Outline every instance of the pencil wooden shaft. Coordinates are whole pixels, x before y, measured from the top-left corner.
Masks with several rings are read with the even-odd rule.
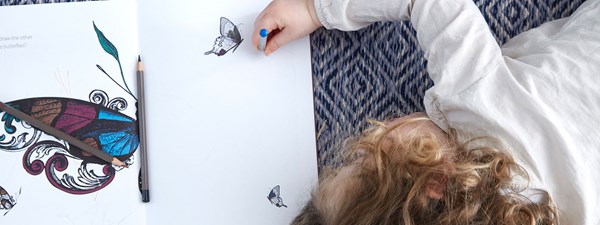
[[[138,59],[137,76],[138,98],[138,119],[139,133],[140,145],[141,167],[141,173],[142,178],[141,190],[148,190],[148,168],[147,149],[146,130],[145,107],[144,84],[143,66],[142,62]]]
[[[90,153],[109,163],[113,163],[113,156],[111,156],[105,152],[95,148],[83,142],[78,139],[55,128],[49,125],[44,123],[37,119],[27,114],[13,108],[7,105],[0,101],[0,109],[5,112],[14,116],[45,132],[58,138],[64,140],[86,152]]]

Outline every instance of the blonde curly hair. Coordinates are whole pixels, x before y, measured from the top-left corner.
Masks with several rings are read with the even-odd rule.
[[[490,138],[477,138],[459,145],[452,131],[444,137],[421,127],[430,119],[425,116],[418,116],[390,126],[390,123],[377,122],[361,136],[349,141],[343,155],[343,166],[328,169],[321,173],[319,184],[313,192],[311,199],[291,224],[297,225],[310,224],[344,225],[399,225],[490,224],[507,225],[526,224],[535,225],[558,224],[558,214],[547,192],[539,191],[549,201],[541,203],[531,200],[522,193],[527,187],[528,175],[499,144]],[[335,179],[339,174],[346,174],[343,183]],[[404,129],[410,132],[396,132]]]

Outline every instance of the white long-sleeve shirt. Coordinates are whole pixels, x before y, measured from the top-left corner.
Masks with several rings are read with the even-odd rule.
[[[501,47],[497,44],[480,12],[471,0],[315,0],[315,7],[320,21],[327,29],[357,30],[377,21],[389,21],[410,20],[417,33],[417,37],[428,61],[428,72],[435,85],[426,92],[424,102],[428,116],[443,130],[456,129],[459,140],[467,140],[474,137],[487,136],[499,139],[505,143],[515,158],[528,172],[531,180],[530,187],[548,190],[559,209],[563,224],[584,225],[600,225],[600,134],[600,0],[588,0],[570,17],[549,22],[517,36]]]

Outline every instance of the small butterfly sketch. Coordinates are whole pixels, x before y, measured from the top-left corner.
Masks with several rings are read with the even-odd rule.
[[[282,198],[280,196],[280,186],[278,185],[272,189],[267,197],[271,203],[272,204],[278,207],[287,207],[283,202]]]
[[[3,209],[7,211],[4,214],[4,216],[16,205],[17,201],[18,198],[21,192],[21,189],[19,189],[19,191],[16,195],[16,197],[15,197],[11,195],[1,186],[0,187],[0,209]]]
[[[226,54],[226,53],[230,51],[234,52],[243,40],[237,26],[233,24],[230,20],[224,17],[220,17],[220,36],[216,38],[214,44],[213,49],[204,53],[205,55],[214,54],[218,56],[222,56]]]

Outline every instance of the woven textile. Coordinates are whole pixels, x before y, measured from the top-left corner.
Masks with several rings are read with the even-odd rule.
[[[419,47],[414,30],[408,22],[393,23],[392,22],[374,24],[361,30],[353,32],[319,29],[311,35],[312,64],[318,157],[319,167],[337,164],[335,157],[343,140],[350,136],[356,135],[368,125],[367,119],[381,120],[418,111],[424,111],[423,98],[425,91],[433,85],[425,69],[427,64]],[[522,32],[536,27],[545,22],[569,16],[584,0],[475,0],[497,40],[499,44],[503,44],[512,37]],[[0,6],[12,5],[84,1],[86,0],[0,0]]]

